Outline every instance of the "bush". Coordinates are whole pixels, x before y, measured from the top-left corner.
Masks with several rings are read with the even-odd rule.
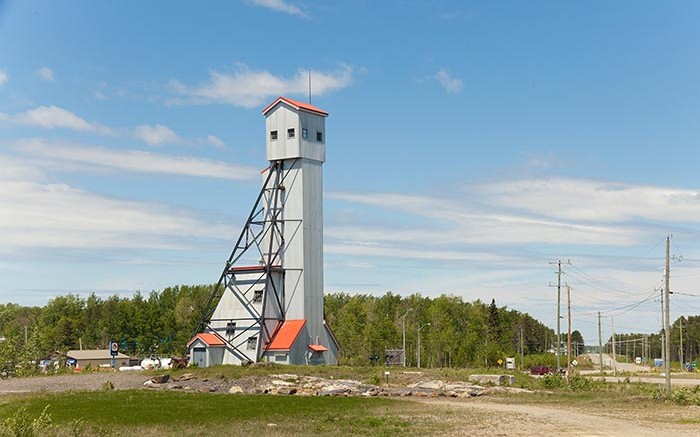
[[[545,354],[535,354],[525,355],[524,358],[523,364],[525,368],[531,368],[537,366],[544,366],[552,368],[556,368],[556,356],[553,354],[547,353]]]
[[[50,405],[46,405],[38,417],[32,418],[28,412],[26,407],[21,407],[11,416],[6,418],[0,426],[1,435],[9,437],[36,437],[48,435],[52,427],[52,421],[51,416],[47,411]]]
[[[559,388],[564,387],[565,383],[564,379],[558,374],[545,374],[541,380],[543,387],[548,389]]]
[[[669,398],[674,403],[681,405],[687,405],[700,406],[700,395],[699,386],[696,386],[692,388],[678,388],[673,391],[672,392]]]
[[[590,378],[588,378],[577,373],[573,373],[569,379],[569,388],[574,391],[588,391],[594,388],[596,382]]]

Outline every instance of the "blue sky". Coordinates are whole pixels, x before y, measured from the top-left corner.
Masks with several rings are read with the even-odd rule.
[[[0,1],[0,300],[38,306],[60,293],[131,294],[178,284],[214,283],[257,194],[265,162],[262,108],[278,95],[307,100],[307,70],[312,70],[312,103],[327,110],[327,161],[324,167],[326,292],[456,294],[468,300],[480,299],[528,312],[554,328],[556,310],[553,259],[571,260],[563,279],[573,286],[573,324],[590,344],[597,342],[596,310],[613,317],[618,331],[653,332],[661,325],[655,288],[661,285],[665,236],[673,233],[672,252],[684,260],[672,263],[672,289],[680,293],[697,294],[700,193],[697,173],[700,105],[699,4],[691,0],[668,3],[629,1],[607,2],[324,1],[260,0],[186,2]],[[700,313],[700,296],[673,295],[671,316]]]

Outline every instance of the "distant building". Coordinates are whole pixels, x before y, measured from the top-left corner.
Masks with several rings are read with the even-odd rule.
[[[109,349],[101,349],[97,350],[74,350],[68,351],[66,355],[68,364],[72,364],[80,368],[84,368],[89,365],[92,367],[98,367],[101,365],[107,365],[111,366],[112,358]],[[115,368],[129,365],[129,356],[119,353],[115,357]]]

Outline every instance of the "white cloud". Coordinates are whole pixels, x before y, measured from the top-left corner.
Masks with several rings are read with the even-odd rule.
[[[17,124],[34,126],[49,129],[63,128],[80,131],[96,132],[101,134],[112,135],[116,134],[114,130],[98,123],[88,121],[67,110],[52,105],[50,106],[43,106],[10,116],[6,115],[0,118],[11,123]]]
[[[41,80],[47,82],[54,82],[55,80],[54,74],[52,70],[49,68],[45,66],[42,67],[35,71],[34,75]]]
[[[463,88],[463,83],[461,79],[456,78],[452,78],[447,71],[443,69],[438,71],[434,77],[439,83],[448,93],[455,94],[461,92]]]
[[[564,179],[534,179],[493,183],[474,188],[474,193],[493,205],[562,220],[598,222],[623,222],[636,220],[667,221],[679,223],[700,223],[700,190],[679,188],[636,185],[603,181]]]
[[[9,77],[5,70],[4,70],[0,68],[0,86],[2,86],[8,82],[9,81]]]
[[[67,166],[71,169],[82,169],[92,171],[100,168],[104,169],[145,173],[168,174],[184,176],[216,178],[232,180],[255,180],[259,178],[259,173],[258,169],[230,163],[189,156],[183,156],[160,154],[136,150],[116,150],[59,142],[32,139],[19,141],[13,144],[14,148],[37,159],[45,160],[41,165],[58,167]]]
[[[253,4],[253,5],[292,15],[297,16],[304,18],[308,18],[308,14],[298,6],[292,5],[282,0],[249,0],[249,3]]]
[[[154,126],[144,125],[137,126],[134,130],[134,137],[151,145],[159,146],[159,145],[180,143],[182,140],[176,133],[166,126],[158,124]]]
[[[219,149],[225,149],[226,147],[225,143],[222,140],[217,137],[213,135],[208,135],[207,138],[207,142],[212,145]]]
[[[98,195],[63,184],[52,184],[30,179],[25,174],[17,178],[0,178],[0,246],[3,252],[11,252],[28,248],[97,249],[105,250],[130,248],[159,249],[181,249],[192,244],[184,242],[189,238],[218,238],[222,235],[229,235],[231,231],[228,225],[208,223],[189,212],[153,202],[141,202],[116,199]],[[11,158],[0,155],[0,165],[4,166]]]
[[[213,103],[223,103],[246,108],[252,108],[262,105],[272,98],[282,95],[306,96],[308,92],[308,70],[299,69],[294,76],[287,78],[273,75],[267,71],[256,71],[243,64],[239,64],[233,73],[211,72],[209,82],[199,86],[190,87],[175,80],[171,82],[171,87],[177,92],[186,97],[186,100],[178,99],[171,100],[170,103],[177,104],[192,103],[196,104]],[[342,66],[339,70],[328,72],[312,71],[312,93],[317,97],[347,87],[352,83],[353,75],[353,69],[348,66]]]

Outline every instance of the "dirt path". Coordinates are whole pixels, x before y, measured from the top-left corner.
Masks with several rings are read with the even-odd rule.
[[[112,372],[88,372],[90,373],[78,374],[52,375],[23,378],[13,378],[0,380],[0,394],[40,392],[59,392],[71,390],[77,391],[86,390],[102,390],[103,384],[109,381],[113,384],[115,389],[124,389],[143,388],[143,383],[150,377],[142,373]]]
[[[441,400],[419,401],[466,410],[464,422],[460,424],[460,435],[521,436],[551,435],[556,432],[561,432],[568,436],[595,436],[618,437],[630,436],[639,437],[657,437],[667,435],[678,437],[697,437],[700,433],[700,425],[694,424],[680,425],[647,421],[643,423],[631,418],[617,418],[599,414],[578,411],[574,409],[557,408],[549,406],[499,403],[495,400],[477,398],[464,400]]]

